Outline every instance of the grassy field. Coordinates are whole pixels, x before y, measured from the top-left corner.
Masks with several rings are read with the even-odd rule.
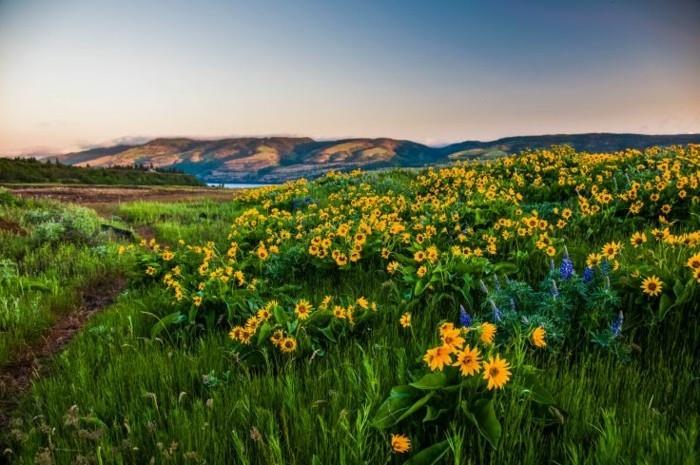
[[[339,464],[695,464],[700,456],[699,309],[700,291],[700,147],[686,146],[593,155],[576,153],[564,147],[480,163],[468,163],[433,170],[338,174],[249,191],[228,202],[201,200],[182,203],[134,202],[118,206],[113,220],[118,228],[151,231],[156,239],[130,240],[101,232],[102,220],[86,209],[1,195],[0,361],[8,361],[80,300],[81,292],[105,275],[129,279],[115,303],[95,316],[25,393],[1,435],[8,463]]]

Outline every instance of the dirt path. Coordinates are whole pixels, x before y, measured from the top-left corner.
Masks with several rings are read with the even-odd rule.
[[[0,432],[6,427],[11,413],[17,405],[22,394],[26,392],[37,377],[46,373],[51,358],[62,349],[83,327],[91,316],[99,312],[114,302],[118,295],[126,288],[126,278],[120,277],[108,276],[92,285],[83,291],[80,305],[70,313],[63,315],[45,332],[41,338],[25,349],[14,359],[0,368]]]

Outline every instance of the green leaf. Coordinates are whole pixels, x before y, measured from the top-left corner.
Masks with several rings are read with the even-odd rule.
[[[422,397],[406,410],[394,423],[395,424],[401,421],[416,412],[421,408],[435,395],[435,391],[431,391],[431,392]]]
[[[445,413],[449,411],[448,409],[438,409],[432,406],[433,405],[428,405],[426,409],[426,414],[422,421],[425,423],[437,420],[441,416]]]
[[[439,389],[447,385],[447,379],[446,375],[442,372],[438,372],[436,373],[430,373],[425,375],[417,381],[409,384],[414,388],[424,390],[432,390]]]
[[[493,448],[496,448],[502,433],[502,427],[495,413],[494,405],[492,400],[482,399],[478,399],[470,409],[465,402],[463,408],[467,416],[476,426],[481,435],[488,441]]]
[[[444,440],[420,451],[407,461],[404,465],[432,465],[436,464],[446,455],[450,448],[447,440]]]
[[[179,311],[167,315],[162,318],[152,327],[150,331],[152,339],[156,337],[164,330],[171,326],[182,322],[185,317]]]
[[[553,396],[539,381],[537,372],[533,371],[526,371],[518,374],[517,379],[517,384],[522,388],[524,393],[530,394],[530,398],[535,402],[545,405],[554,405],[555,401]]]
[[[381,429],[387,428],[393,425],[397,422],[397,418],[414,404],[416,399],[420,397],[421,391],[407,385],[401,385],[393,387],[389,396],[382,404],[379,408],[372,422],[372,426]]]
[[[281,305],[276,305],[274,309],[273,310],[273,315],[277,323],[284,325],[288,320],[289,319],[287,314],[284,310]]]
[[[272,327],[268,322],[264,322],[260,329],[257,340],[257,344],[260,345],[262,344],[268,339],[272,332]]]

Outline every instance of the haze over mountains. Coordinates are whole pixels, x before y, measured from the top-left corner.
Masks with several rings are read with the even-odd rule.
[[[65,164],[96,167],[127,166],[141,164],[161,168],[172,167],[194,175],[208,182],[279,182],[300,177],[314,177],[331,170],[372,169],[392,167],[416,167],[446,163],[457,160],[486,159],[519,152],[526,149],[544,148],[556,144],[571,144],[576,150],[592,152],[614,151],[629,148],[642,148],[657,145],[700,143],[700,134],[658,135],[590,133],[586,134],[508,137],[489,142],[467,141],[440,147],[432,147],[407,140],[358,138],[328,141],[319,141],[303,137],[250,137],[203,140],[184,138],[158,138],[139,145],[121,145],[93,149],[51,157],[56,158]]]

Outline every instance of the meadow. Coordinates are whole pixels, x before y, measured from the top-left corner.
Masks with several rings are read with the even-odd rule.
[[[487,161],[465,162],[438,168],[341,173],[233,194],[231,201],[135,202],[119,205],[109,224],[151,235],[133,240],[112,235],[101,226],[105,221],[89,209],[46,201],[27,201],[0,192],[0,349],[2,370],[92,290],[123,279],[117,300],[96,315],[26,390],[0,395],[8,417],[0,433],[4,461],[22,464],[453,464],[695,464],[700,457],[699,317],[700,303],[700,146],[689,145],[595,154],[579,153],[565,145]]]

